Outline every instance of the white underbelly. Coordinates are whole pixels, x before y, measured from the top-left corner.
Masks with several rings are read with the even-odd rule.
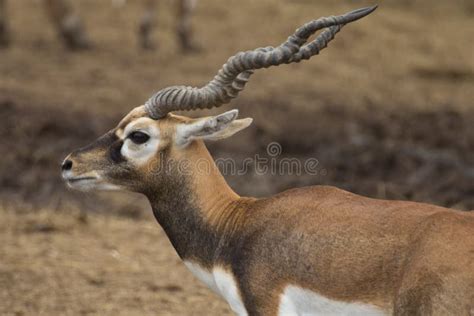
[[[310,290],[300,288],[296,286],[291,285],[286,287],[280,298],[278,310],[278,316],[306,316],[319,315],[330,316],[334,315],[367,316],[378,316],[387,314],[376,306],[364,303],[350,303],[329,299]],[[225,299],[236,314],[240,316],[247,316],[248,314],[246,310],[235,279],[232,273],[220,267],[216,267],[211,270],[205,269],[197,264],[188,261],[184,263],[194,275],[216,293]]]
[[[279,305],[279,316],[310,316],[314,315],[335,316],[347,315],[354,316],[373,316],[386,315],[385,312],[376,306],[364,303],[338,301],[327,298],[312,291],[291,285],[285,288],[284,292],[282,293]]]

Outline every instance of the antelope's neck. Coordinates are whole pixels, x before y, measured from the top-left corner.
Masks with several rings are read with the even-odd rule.
[[[253,198],[240,198],[227,184],[204,145],[198,143],[195,151],[186,155],[190,166],[190,172],[170,172],[166,180],[162,181],[162,185],[147,193],[152,206],[155,217],[163,228],[179,256],[184,260],[194,261],[203,266],[212,267],[216,262],[223,261],[231,252],[231,247],[243,226],[246,217],[248,205],[253,202]],[[199,170],[195,167],[198,162]]]

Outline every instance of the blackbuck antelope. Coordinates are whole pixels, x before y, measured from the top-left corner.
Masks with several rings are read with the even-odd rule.
[[[72,0],[42,0],[44,4],[45,10],[53,24],[66,48],[73,50],[87,49],[91,47],[91,42],[87,35],[82,19],[76,11],[73,6]],[[198,48],[193,41],[192,36],[191,17],[197,0],[179,0],[177,3],[177,25],[176,32],[180,46],[183,52],[190,52],[194,51]],[[155,17],[157,9],[158,0],[144,0],[144,11],[140,20],[138,33],[139,43],[142,48],[147,49],[153,49],[155,46],[152,40],[152,31],[155,25]],[[0,47],[5,47],[9,45],[10,41],[10,35],[7,23],[8,16],[6,6],[8,0],[0,0]]]
[[[134,109],[113,129],[90,145],[71,153],[62,163],[62,175],[69,186],[81,190],[124,189],[143,193],[150,201],[155,216],[186,266],[202,281],[227,301],[234,312],[239,315],[469,315],[474,313],[474,218],[472,214],[414,202],[378,200],[360,196],[331,187],[319,186],[294,189],[266,198],[240,197],[228,186],[205,146],[204,140],[219,140],[230,136],[250,125],[252,118],[237,119],[237,109],[216,116],[193,119],[172,114],[172,111],[218,107],[236,97],[256,69],[301,61],[319,53],[345,25],[371,13],[376,7],[358,9],[344,15],[317,19],[305,24],[277,48],[267,47],[239,53],[229,59],[210,83],[201,88],[175,86],[160,90],[143,105]],[[320,29],[326,29],[307,44],[309,37]],[[205,172],[196,167],[204,162],[207,167]]]

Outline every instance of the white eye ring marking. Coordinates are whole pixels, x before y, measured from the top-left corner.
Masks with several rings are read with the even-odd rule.
[[[159,131],[154,120],[146,117],[142,117],[130,123],[125,127],[123,135],[125,138],[121,150],[121,154],[129,161],[139,166],[145,164],[156,155],[159,145]],[[139,132],[147,135],[149,138],[146,142],[139,144],[132,141],[128,136],[135,132]]]

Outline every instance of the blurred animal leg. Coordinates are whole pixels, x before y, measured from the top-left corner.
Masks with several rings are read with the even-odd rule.
[[[139,23],[139,35],[138,33],[139,41],[139,45],[144,49],[154,49],[156,46],[151,39],[152,35],[152,31],[156,23],[155,14],[156,9],[158,0],[146,0],[143,14]]]
[[[183,52],[190,52],[199,50],[198,46],[193,42],[192,36],[192,32],[191,17],[195,7],[197,0],[179,0],[178,11],[178,20],[177,33],[181,48]]]
[[[66,47],[72,50],[88,49],[91,45],[85,31],[84,25],[79,15],[74,12],[71,1],[69,0],[45,0],[46,11],[53,23]]]
[[[8,46],[10,41],[8,30],[7,22],[6,1],[7,0],[0,0],[0,48]]]

